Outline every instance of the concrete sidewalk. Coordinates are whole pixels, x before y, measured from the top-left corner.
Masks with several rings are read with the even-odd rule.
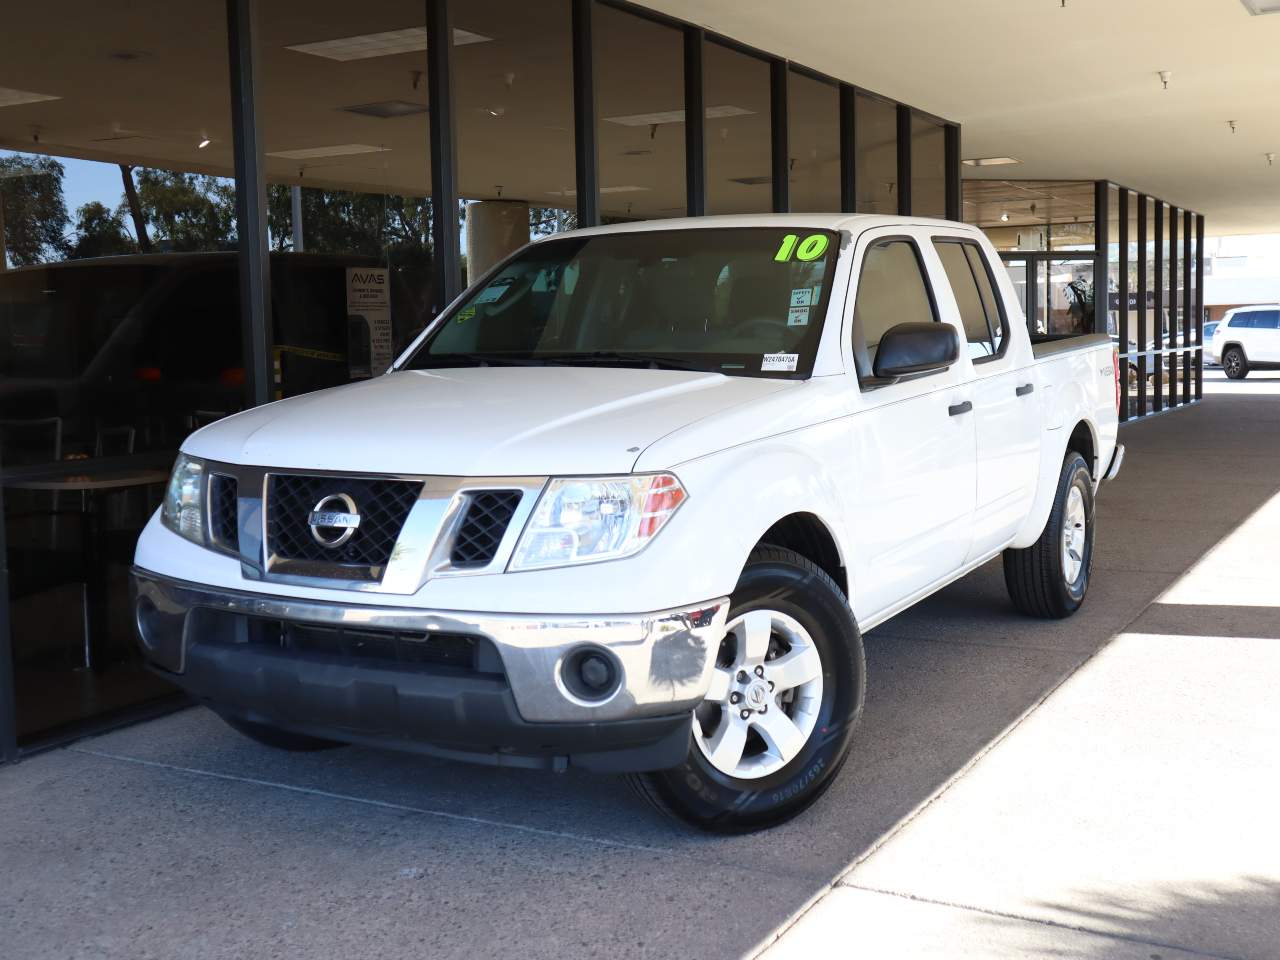
[[[1021,618],[1009,606],[998,564],[989,565],[867,635],[870,692],[850,761],[824,800],[791,824],[748,837],[706,838],[652,814],[615,778],[478,768],[359,748],[303,755],[277,753],[241,738],[204,710],[190,710],[0,768],[0,951],[4,958],[404,957],[741,957],[772,943],[779,955],[893,957],[944,956],[1280,956],[1275,772],[1277,639],[1271,601],[1219,607],[1224,577],[1250,597],[1276,582],[1275,537],[1255,543],[1280,484],[1280,400],[1262,378],[1199,406],[1125,427],[1126,470],[1100,497],[1095,579],[1086,608],[1069,621],[1048,623]],[[1186,576],[1211,548],[1240,530],[1197,574]]]

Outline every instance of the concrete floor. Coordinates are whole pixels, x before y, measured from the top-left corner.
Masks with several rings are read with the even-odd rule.
[[[1276,826],[1280,581],[1275,541],[1280,485],[1280,378],[1254,375],[1242,384],[1210,384],[1203,405],[1124,427],[1126,470],[1100,496],[1095,578],[1085,610],[1066,623],[1021,619],[1008,606],[998,564],[990,565],[867,635],[870,691],[852,759],[827,797],[801,819],[767,833],[725,840],[692,834],[648,811],[614,778],[476,768],[356,748],[311,755],[280,754],[244,741],[207,712],[193,710],[107,735],[0,770],[0,952],[6,957],[448,957],[689,956],[860,956],[1280,957],[1280,833]],[[1248,579],[1224,606],[1217,586]]]

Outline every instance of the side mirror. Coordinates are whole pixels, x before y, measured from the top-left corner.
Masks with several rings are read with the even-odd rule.
[[[957,334],[952,326],[938,322],[908,322],[893,326],[882,336],[874,359],[873,372],[877,378],[893,379],[945,369],[958,360],[959,350]]]

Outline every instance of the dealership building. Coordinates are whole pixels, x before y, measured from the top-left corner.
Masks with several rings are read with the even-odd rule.
[[[55,9],[15,4],[0,14],[0,728],[0,762],[182,703],[171,685],[142,669],[133,642],[127,579],[134,541],[159,500],[176,450],[191,430],[251,406],[374,375],[474,278],[529,240],[591,224],[703,215],[840,211],[965,220],[985,229],[1009,268],[1033,333],[1110,333],[1121,357],[1121,417],[1135,419],[1193,404],[1202,399],[1205,231],[1246,233],[1266,226],[1215,186],[1175,168],[1208,169],[1205,149],[1235,150],[1250,137],[1247,115],[1222,119],[1216,147],[1191,128],[1217,107],[1176,98],[1183,69],[1134,67],[1136,31],[1160,27],[1121,11],[1111,37],[1073,22],[1085,0],[1028,0],[939,13],[913,1],[860,14],[830,0],[798,0],[783,15],[764,3],[662,2],[643,6],[611,0],[202,0],[108,4],[71,0]],[[1116,88],[1115,102],[1064,113],[1058,106],[1073,78],[1002,74],[988,51],[1037,29],[1081,47],[1082,67]],[[969,72],[949,73],[968,20],[995,23]],[[1148,110],[1183,139],[1144,143],[1126,119]],[[1205,30],[1231,31],[1251,11],[1235,7]],[[1256,191],[1253,168],[1235,182]]]

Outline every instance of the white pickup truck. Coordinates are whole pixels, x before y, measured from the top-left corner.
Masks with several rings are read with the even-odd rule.
[[[792,817],[822,795],[847,757],[868,682],[860,634],[1000,554],[1013,606],[1034,617],[1067,617],[1081,605],[1090,582],[1095,492],[1118,471],[1116,361],[1105,335],[1031,342],[1010,281],[983,233],[958,223],[881,216],[775,215],[652,222],[575,231],[528,245],[478,281],[413,343],[384,376],[251,409],[201,429],[184,442],[163,504],[138,541],[134,574],[137,631],[148,662],[249,736],[286,749],[311,749],[349,741],[485,762],[623,772],[659,808],[709,830],[748,831]]]

